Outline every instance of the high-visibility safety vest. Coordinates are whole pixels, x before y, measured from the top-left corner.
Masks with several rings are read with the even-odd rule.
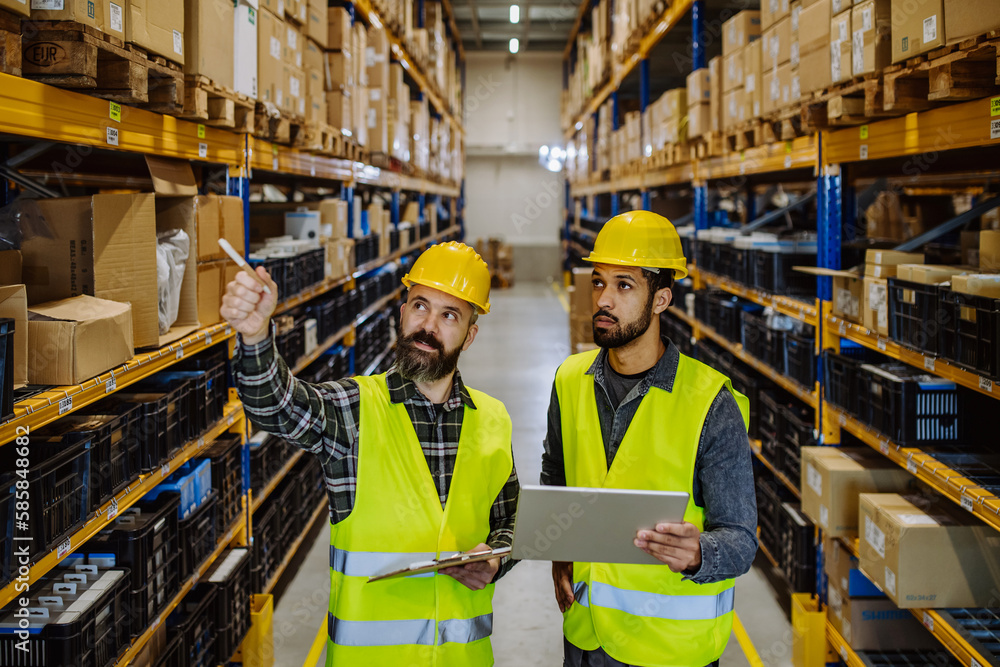
[[[681,354],[672,392],[652,386],[642,400],[609,470],[595,398],[595,379],[586,373],[596,359],[598,350],[567,358],[555,375],[560,412],[566,478],[568,486],[689,492],[690,498],[683,518],[703,530],[705,512],[692,501],[695,463],[702,428],[712,403],[723,387],[734,393],[746,424],[750,405],[746,397],[733,390],[728,378],[699,362]],[[619,662],[647,667],[703,667],[720,658],[731,632],[734,606],[734,580],[703,584],[683,580],[682,574],[672,572],[665,564],[636,565],[628,564],[575,563],[573,567],[575,602],[564,615],[564,633],[567,639],[582,650],[602,649]]]
[[[476,409],[465,406],[456,462],[444,510],[405,405],[391,402],[384,375],[356,378],[360,389],[359,452],[355,506],[346,520],[331,526],[331,585],[328,621],[327,666],[473,667],[493,665],[491,641],[493,584],[480,591],[472,591],[448,575],[430,574],[368,582],[370,576],[403,568],[413,563],[471,549],[489,538],[491,507],[512,472],[511,421],[502,403],[480,392],[469,390]]]

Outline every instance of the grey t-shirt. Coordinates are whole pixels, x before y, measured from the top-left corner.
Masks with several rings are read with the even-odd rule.
[[[630,375],[621,375],[613,369],[610,363],[610,355],[606,355],[604,363],[604,374],[607,381],[607,388],[611,405],[616,409],[621,406],[622,402],[639,382],[648,375],[652,368],[638,374]]]

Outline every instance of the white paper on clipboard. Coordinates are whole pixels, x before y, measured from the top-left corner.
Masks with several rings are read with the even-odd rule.
[[[404,568],[369,577],[368,583],[394,578],[418,575],[437,571],[446,568],[456,566],[462,566],[473,563],[485,561],[509,555],[511,551],[510,546],[486,551],[471,553],[460,553],[444,558],[413,563]]]

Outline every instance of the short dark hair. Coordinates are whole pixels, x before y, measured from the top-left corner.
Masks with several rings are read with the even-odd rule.
[[[674,271],[667,269],[662,269],[657,273],[643,268],[642,273],[650,290],[651,295],[662,289],[672,289],[674,282]]]

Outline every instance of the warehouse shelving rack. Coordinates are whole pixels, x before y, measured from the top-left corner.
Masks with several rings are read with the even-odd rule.
[[[354,237],[361,227],[350,204],[362,189],[383,194],[390,203],[391,225],[399,225],[401,198],[406,193],[418,201],[423,222],[425,203],[450,204],[453,215],[447,219],[447,228],[394,253],[357,267],[353,274],[337,280],[327,280],[278,304],[277,315],[335,289],[352,289],[359,278],[391,262],[403,259],[445,239],[463,235],[464,183],[444,182],[393,172],[359,162],[316,154],[238,133],[119,104],[23,78],[0,73],[0,141],[34,142],[6,165],[0,160],[0,206],[9,203],[8,179],[25,189],[43,192],[47,190],[16,170],[19,164],[58,145],[86,147],[85,155],[96,149],[186,160],[210,169],[223,169],[227,193],[243,198],[248,251],[250,184],[275,182],[339,188],[341,198],[348,202],[348,234]],[[227,547],[252,544],[252,514],[305,454],[298,450],[256,498],[250,490],[248,424],[234,388],[230,390],[223,418],[154,472],[141,477],[107,503],[75,534],[31,566],[28,580],[33,583],[145,495],[187,461],[204,453],[222,433],[240,433],[243,444],[244,508],[209,557],[116,663],[123,667],[137,657],[156,631]],[[226,343],[231,357],[236,335],[225,323],[207,326],[173,344],[151,351],[141,351],[127,363],[77,386],[53,387],[16,403],[14,417],[0,425],[0,446],[9,446],[17,438],[200,352]],[[350,8],[354,20],[363,17],[369,24],[385,27],[389,33],[393,60],[400,62],[417,87],[416,95],[428,97],[436,117],[443,118],[464,137],[460,110],[444,97],[369,0],[356,0]],[[401,288],[366,309],[349,325],[320,343],[316,351],[299,360],[293,370],[298,373],[336,344],[354,345],[355,327],[400,296]],[[271,593],[306,538],[325,513],[326,499],[313,510],[301,533],[264,592]],[[464,53],[450,2],[443,0],[446,24],[464,79]],[[17,596],[17,579],[0,590],[0,607]],[[378,357],[379,364],[394,350],[391,345]],[[350,365],[354,373],[353,346]]]
[[[638,195],[644,209],[650,206],[652,190],[691,188],[693,211],[689,218],[698,230],[709,228],[708,195],[711,187],[743,188],[748,184],[792,183],[815,188],[817,199],[818,266],[840,270],[842,241],[852,240],[858,197],[855,182],[876,179],[893,169],[907,176],[942,173],[989,174],[998,151],[976,155],[975,151],[1000,147],[1000,134],[996,129],[1000,97],[951,104],[859,126],[825,130],[790,140],[646,171],[619,179],[586,178],[566,185],[564,235],[569,269],[572,255],[585,256],[597,234],[574,224],[574,201],[592,196],[604,213],[618,214],[622,195]],[[994,399],[1000,399],[1000,391],[992,379],[905,347],[859,325],[832,316],[832,280],[819,277],[816,298],[812,303],[750,289],[731,280],[689,266],[695,288],[714,287],[816,327],[817,386],[810,392],[747,354],[739,343],[730,341],[687,313],[680,303],[667,311],[692,329],[693,339],[710,339],[816,411],[816,432],[822,445],[838,445],[843,429],[909,472],[928,487],[956,503],[996,530],[1000,530],[1000,498],[918,448],[901,446],[823,400],[821,352],[825,349],[839,350],[840,340],[849,340]],[[912,611],[950,654],[967,667],[982,667],[993,662],[977,649],[949,619],[950,615],[929,608]],[[691,9],[693,70],[705,67],[702,24],[705,19],[705,0],[683,4],[683,13]],[[827,621],[825,639],[848,667],[863,667],[866,663]],[[800,498],[799,481],[786,478],[762,453],[759,440],[750,442],[754,457],[773,474],[776,482]],[[593,114],[606,99],[616,100],[623,77],[616,77],[584,103],[586,114]],[[641,112],[649,105],[649,69],[641,60],[649,53],[648,48],[639,54],[639,95]],[[564,73],[568,74],[575,52],[575,36],[592,4],[584,2],[564,54]],[[582,127],[583,114],[564,130],[567,140]],[[663,34],[650,32],[642,44],[654,44]],[[598,212],[583,206],[583,216],[593,222]],[[761,552],[776,567],[778,561],[761,545]],[[857,541],[847,546],[857,556]],[[636,67],[632,59],[625,68]]]

